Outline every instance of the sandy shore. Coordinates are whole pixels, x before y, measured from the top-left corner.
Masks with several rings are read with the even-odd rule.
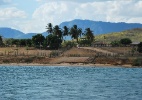
[[[68,67],[77,67],[75,66],[80,67],[115,67],[113,68],[118,67],[125,67],[130,68],[134,66],[128,65],[120,65],[118,66],[117,64],[117,66],[109,64],[88,64],[78,63],[72,64],[68,63],[54,64],[46,64],[32,63],[9,63],[7,64],[0,64],[0,66],[59,66],[63,67],[61,66],[65,67],[63,66]]]

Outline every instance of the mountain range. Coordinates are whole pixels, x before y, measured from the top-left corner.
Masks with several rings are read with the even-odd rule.
[[[73,26],[73,25],[77,25],[80,29],[81,27],[83,31],[87,28],[89,28],[93,31],[94,35],[106,34],[109,33],[116,32],[120,32],[126,30],[137,28],[142,28],[142,24],[136,23],[127,23],[121,22],[117,23],[107,22],[97,21],[85,20],[75,19],[75,20],[63,22],[58,26],[61,28],[63,28],[65,26],[69,27],[69,28]],[[5,38],[14,38],[19,39],[23,38],[27,39],[28,38],[33,38],[31,37],[37,34],[35,33],[28,33],[26,34],[18,30],[10,28],[4,27],[0,27],[0,35],[4,37]],[[41,33],[45,36],[47,36],[47,32],[45,32]]]

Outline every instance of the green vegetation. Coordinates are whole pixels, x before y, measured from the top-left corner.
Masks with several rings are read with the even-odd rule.
[[[121,40],[117,40],[111,41],[111,43],[110,44],[114,47],[120,46],[124,46],[131,45],[129,44],[133,42],[128,38],[122,38]]]
[[[133,29],[120,32],[111,33],[107,34],[97,35],[95,38],[96,41],[104,41],[108,43],[111,43],[113,41],[118,40],[118,41],[122,39],[123,38],[129,38],[132,42],[139,41],[139,42],[142,41],[142,28],[135,28],[137,29]]]
[[[92,41],[90,40],[84,39],[86,40],[80,40],[79,43],[80,45],[85,46],[91,46]]]
[[[84,34],[88,41],[93,42],[94,40],[93,30],[92,32],[90,28],[86,28],[85,30],[85,34]]]
[[[138,58],[134,60],[132,65],[135,66],[142,66],[142,59]]]
[[[81,38],[83,36],[90,42],[86,42],[89,43],[91,46],[92,41],[93,43],[94,37],[93,33],[90,28],[86,28],[85,33],[84,35],[81,28],[80,27],[79,29],[77,25],[73,25],[70,29],[68,27],[64,26],[63,29],[63,31],[57,24],[54,28],[50,22],[46,27],[47,31],[49,34],[46,38],[47,44],[47,46],[51,49],[59,49],[61,46],[61,44],[64,44],[64,48],[65,47],[71,46],[70,47],[74,45],[75,43],[76,45],[76,43],[70,42],[71,43],[67,42],[69,43],[64,42],[66,43],[61,43],[65,40],[63,40],[65,35],[66,36],[71,36],[71,38],[76,40],[77,43],[78,43],[82,43],[79,41],[79,37]]]
[[[76,39],[76,40],[78,44],[78,39],[80,35],[81,38],[82,33],[82,29],[77,27],[77,25],[73,25],[73,27],[71,27],[69,34],[70,34],[72,39]]]
[[[20,46],[24,47],[25,46],[31,47],[32,45],[32,39],[15,39],[9,38],[11,39],[6,39],[3,41],[6,47],[7,46],[12,46],[13,45]]]
[[[120,42],[122,45],[126,45],[125,46],[130,44],[131,43],[133,42],[128,38],[124,38],[120,40]]]
[[[0,36],[0,46],[3,46],[3,43],[2,36]]]
[[[34,36],[33,35],[32,40],[34,47],[41,48],[43,45],[45,38],[46,37],[42,36],[42,34],[38,34]]]
[[[47,42],[47,46],[51,47],[49,48],[52,49],[57,49],[61,46],[62,40],[61,38],[56,35],[51,34],[46,37]]]
[[[116,40],[115,40],[110,43],[113,47],[121,46],[119,45],[121,45],[120,41]]]
[[[34,47],[40,49],[58,49],[63,46],[63,47],[67,47],[69,48],[75,46],[79,43],[84,44],[91,45],[91,44],[94,40],[94,36],[92,30],[90,28],[86,28],[85,33],[84,31],[84,35],[81,28],[77,28],[79,27],[76,25],[74,25],[70,28],[69,28],[66,26],[62,27],[64,28],[62,29],[57,25],[53,26],[50,22],[48,25],[47,23],[46,30],[47,28],[47,33],[48,33],[46,37],[45,37],[41,34],[36,34],[36,35],[31,38],[33,39],[15,39],[11,38],[9,39],[5,39],[4,42],[1,35],[0,38],[0,46],[5,46],[9,47],[13,46],[20,47]],[[64,37],[66,36],[70,36],[72,38],[72,42],[65,42]],[[80,38],[83,37],[87,40],[83,41],[82,41],[78,38]],[[88,43],[85,43],[86,42]]]
[[[141,53],[142,53],[142,42],[140,42],[140,44],[138,46],[137,51]]]

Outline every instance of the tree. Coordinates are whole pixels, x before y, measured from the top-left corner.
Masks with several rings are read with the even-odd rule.
[[[0,37],[0,46],[4,45],[3,44],[3,40],[1,35]]]
[[[57,36],[53,34],[51,34],[46,37],[47,41],[47,44],[50,49],[57,49],[61,46],[62,40]]]
[[[42,34],[38,34],[32,37],[32,41],[34,45],[34,46],[39,48],[39,47],[43,46],[43,45],[45,38]]]
[[[14,39],[12,38],[7,39],[5,41],[5,45],[8,46],[12,46],[13,44],[12,43]]]
[[[47,32],[51,34],[53,30],[53,27],[51,23],[50,23],[46,26]]]
[[[141,41],[138,45],[137,51],[140,53],[142,53],[142,43]]]
[[[84,34],[87,39],[88,40],[92,42],[94,41],[94,35],[92,30],[89,29],[91,28],[86,28],[85,30],[85,34]]]
[[[32,39],[26,39],[26,46],[31,47],[32,45]]]
[[[67,36],[69,33],[69,28],[66,27],[68,26],[64,26],[63,29],[63,36]]]
[[[71,38],[76,39],[77,41],[78,44],[78,38],[80,36],[81,38],[82,30],[82,29],[77,27],[77,25],[73,25],[73,27],[71,27],[70,32]]]
[[[62,38],[62,32],[58,25],[56,25],[53,29],[53,34],[60,38],[61,40]]]
[[[122,45],[126,45],[125,46],[130,44],[131,43],[133,42],[128,38],[124,38],[120,40],[120,42]]]

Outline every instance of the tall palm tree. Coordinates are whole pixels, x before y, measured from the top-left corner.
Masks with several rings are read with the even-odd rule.
[[[0,46],[4,45],[3,44],[3,40],[1,35],[0,37]]]
[[[57,36],[61,39],[62,39],[62,32],[58,25],[56,25],[53,29],[53,34]]]
[[[84,33],[82,33],[82,29],[80,28],[78,28],[78,34],[80,37],[81,39],[81,35]]]
[[[82,32],[82,29],[77,27],[77,25],[73,25],[73,27],[71,27],[70,32],[70,34],[72,38],[77,40],[77,44],[78,42],[78,37],[81,36]]]
[[[53,31],[53,27],[51,23],[50,23],[48,24],[47,24],[46,28],[48,33],[50,33],[50,35]]]
[[[64,26],[62,32],[64,37],[67,38],[65,37],[69,35],[69,28],[66,26]]]
[[[85,34],[84,34],[88,40],[90,40],[92,43],[94,39],[94,35],[93,32],[90,28],[86,28],[85,30]]]
[[[68,26],[64,26],[63,29],[63,36],[67,36],[69,33],[69,28],[66,27]]]

